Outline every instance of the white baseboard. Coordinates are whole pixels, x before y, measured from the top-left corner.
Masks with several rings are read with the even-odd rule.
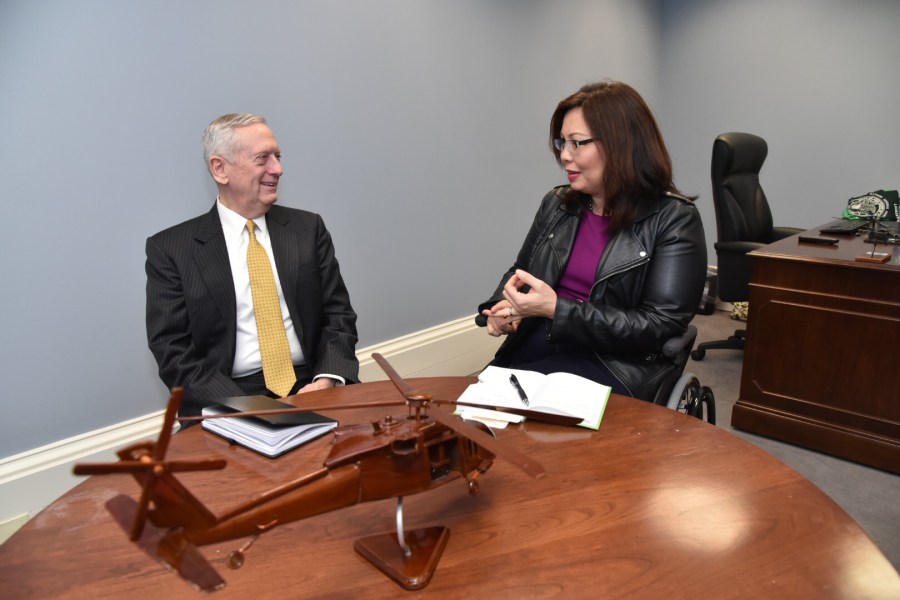
[[[390,360],[391,364],[402,377],[424,377],[470,375],[478,372],[492,359],[502,340],[488,336],[485,330],[474,325],[474,316],[460,319],[383,343],[358,350],[357,355],[360,362],[360,380],[364,382],[383,380],[388,378],[370,356],[377,351]]]
[[[0,544],[31,517],[83,479],[72,474],[72,466],[77,462],[102,462],[115,460],[115,450],[141,439],[156,437],[162,422],[162,410],[149,415],[77,436],[0,460]],[[460,319],[356,351],[360,362],[360,378],[363,382],[382,380],[387,378],[371,357],[372,353],[379,352],[387,358],[402,377],[416,377],[468,375],[478,372],[493,356],[501,340],[489,336],[474,324],[474,316]]]
[[[142,439],[156,436],[162,424],[162,410],[155,413],[63,440],[0,460],[0,543],[4,541],[32,516],[41,510],[55,499],[79,483],[83,479],[72,474],[72,466],[77,462],[103,462],[116,460],[115,452],[118,448]]]

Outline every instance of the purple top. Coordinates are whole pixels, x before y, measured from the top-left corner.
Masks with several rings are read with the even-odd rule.
[[[608,231],[609,218],[597,215],[590,211],[586,211],[580,222],[570,257],[564,273],[556,288],[556,292],[559,297],[584,301],[588,301],[591,289],[594,284],[598,265],[603,252],[611,237]]]

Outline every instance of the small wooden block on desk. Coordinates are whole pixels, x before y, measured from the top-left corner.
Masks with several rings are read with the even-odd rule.
[[[891,255],[887,253],[873,253],[869,254],[860,255],[855,258],[855,261],[861,262],[878,263],[884,263],[889,260]]]

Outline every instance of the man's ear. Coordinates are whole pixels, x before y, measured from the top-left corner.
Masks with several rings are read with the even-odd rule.
[[[225,167],[226,163],[222,157],[213,155],[209,160],[209,169],[212,176],[218,184],[225,185],[228,183],[228,178]]]

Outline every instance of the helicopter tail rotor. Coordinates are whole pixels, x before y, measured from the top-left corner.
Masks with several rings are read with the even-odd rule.
[[[133,516],[129,536],[133,542],[141,538],[160,478],[166,478],[167,484],[181,499],[180,505],[188,504],[195,507],[195,511],[206,521],[214,520],[214,516],[197,501],[170,475],[175,472],[223,469],[227,462],[223,459],[180,461],[166,461],[165,457],[173,431],[173,428],[183,395],[182,388],[174,388],[172,392],[164,417],[163,426],[159,437],[156,442],[141,442],[119,452],[120,461],[113,463],[81,463],[74,466],[73,473],[77,475],[97,475],[117,473],[125,473],[133,475],[141,485],[141,495],[133,511]]]

